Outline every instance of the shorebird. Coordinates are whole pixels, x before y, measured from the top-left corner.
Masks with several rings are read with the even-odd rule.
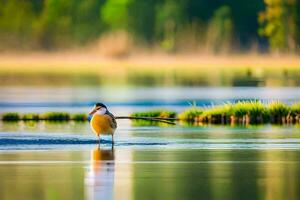
[[[114,133],[117,127],[117,123],[115,118],[113,114],[109,112],[106,106],[102,103],[96,103],[93,108],[90,112],[89,114],[90,122],[91,127],[93,131],[98,137],[99,143],[99,147],[100,145],[100,135],[111,135],[112,139],[112,144],[114,144]]]
[[[148,120],[153,121],[170,124],[175,125],[174,120],[178,120],[175,118],[153,117],[143,117],[123,116],[116,116],[116,117],[111,113],[108,110],[106,106],[102,103],[96,103],[91,111],[90,111],[88,119],[90,122],[91,127],[93,131],[98,137],[99,143],[99,147],[100,145],[100,135],[111,135],[112,137],[112,146],[114,143],[114,133],[117,127],[117,124],[116,119],[120,119],[141,120]]]

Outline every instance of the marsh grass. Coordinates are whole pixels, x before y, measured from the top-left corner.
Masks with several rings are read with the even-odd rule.
[[[217,124],[224,124],[228,123],[230,117],[232,104],[223,104],[225,105],[213,106],[209,107],[205,109],[203,113],[197,118],[194,120],[201,122]]]
[[[131,117],[153,117],[170,118],[175,118],[177,114],[176,112],[167,110],[153,110],[151,111],[139,112],[135,112],[131,114]]]
[[[78,121],[82,121],[87,120],[87,115],[79,113],[71,115],[71,114],[64,112],[48,112],[46,113],[41,114],[33,113],[27,113],[23,114],[17,113],[6,113],[2,114],[2,118],[0,118],[4,121],[17,121],[21,120],[26,121],[37,121],[41,120],[52,121],[67,121],[71,120]]]
[[[71,119],[70,114],[65,112],[48,112],[46,113],[45,113],[41,115],[43,119],[51,121],[67,121]]]
[[[260,101],[241,101],[233,104],[231,103],[226,103],[222,105],[212,106],[204,108],[193,106],[189,108],[178,114],[178,119],[182,122],[186,122],[190,124],[201,124],[199,123],[208,124],[229,124],[244,125],[270,123],[281,124],[296,123],[300,123],[300,103],[295,104],[290,106],[278,101],[270,102],[269,104],[265,104]],[[149,111],[147,112],[142,112],[134,113],[133,116],[147,116],[156,117],[160,115],[153,111]]]
[[[132,120],[132,125],[135,126],[155,126],[164,127],[168,127],[172,126],[172,125],[165,123],[163,123],[158,121],[144,120],[137,119],[139,120]]]
[[[242,101],[244,102],[239,102],[235,104],[232,104],[231,113],[231,123],[246,124],[255,124],[264,123],[268,121],[269,115],[268,117],[268,112],[266,107],[262,102],[258,101]]]
[[[36,121],[40,120],[40,115],[35,113],[27,113],[22,116],[22,120],[29,120]]]
[[[72,115],[71,114],[71,119],[75,121],[86,121],[88,117],[87,114],[83,113],[76,113]]]
[[[133,112],[130,117],[126,117],[124,118],[138,117],[161,118],[158,120],[166,120],[173,121],[177,120],[191,124],[230,124],[243,125],[271,123],[278,124],[285,124],[300,123],[300,102],[292,105],[287,105],[281,102],[277,101],[270,102],[269,104],[265,104],[260,101],[242,101],[235,103],[226,103],[222,105],[213,106],[202,108],[194,106],[191,107],[178,114],[174,111],[162,109],[145,111],[143,112]],[[86,121],[88,116],[83,113],[70,114],[65,112],[50,112],[42,114],[29,113],[21,115],[22,114],[10,112],[2,114],[2,121],[19,121],[17,120],[32,121],[45,120],[50,121]],[[132,121],[134,125],[158,125],[163,124],[160,122],[150,121],[150,119],[133,119]],[[122,118],[121,116],[116,118]]]
[[[4,113],[2,116],[2,120],[5,121],[17,121],[21,119],[21,117],[19,113],[14,113],[16,112],[12,113],[13,112],[9,113]]]
[[[289,123],[296,123],[294,122],[300,123],[300,102],[295,104],[291,106],[290,107],[290,112],[287,120],[288,120]]]
[[[289,107],[281,102],[277,101],[274,101],[268,105],[268,113],[270,118],[270,122],[273,123],[286,123],[287,118],[290,113],[290,107]]]
[[[184,111],[178,115],[179,119],[183,121],[187,121],[192,122],[190,121],[195,121],[195,119],[203,113],[203,109],[198,107],[193,106],[193,107],[188,109]]]

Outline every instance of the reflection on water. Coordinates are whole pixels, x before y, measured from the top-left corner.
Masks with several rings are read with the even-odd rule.
[[[82,153],[72,152],[61,152],[57,151],[39,152],[34,152],[20,151],[18,152],[2,152],[0,155],[0,199],[3,200],[25,199],[31,200],[54,199],[71,199],[78,200],[82,199],[84,190],[82,182],[84,175],[82,167],[75,164],[69,164],[64,161],[70,160],[76,161],[84,159]]]
[[[155,86],[171,86],[175,85],[188,86],[299,86],[299,80],[300,72],[299,68],[278,68],[270,67],[266,68],[230,67],[199,67],[201,68],[194,67],[192,68],[183,66],[176,69],[165,67],[164,70],[149,70],[138,67],[130,69],[121,73],[115,73],[113,81],[111,78],[111,73],[106,74],[100,71],[97,74],[93,73],[61,73],[61,74],[53,72],[54,73],[19,73],[21,72],[7,73],[1,72],[0,77],[3,85],[42,85],[47,86],[52,85],[56,86],[75,85],[75,86],[82,85],[86,86],[113,85],[119,86],[124,85]]]
[[[113,150],[109,144],[96,148],[97,144],[80,144],[81,140],[94,137],[90,132],[86,134],[83,132],[76,135],[71,135],[77,126],[80,131],[89,124],[82,123],[77,125],[71,124],[69,129],[66,123],[60,126],[55,124],[47,125],[9,124],[11,125],[2,124],[0,131],[0,140],[6,138],[18,141],[10,145],[12,150],[6,149],[4,144],[0,144],[0,200],[23,199],[38,200],[61,199],[68,200],[81,199],[154,200],[184,199],[239,200],[281,200],[286,199],[295,200],[300,198],[300,147],[300,127],[289,126],[230,127],[220,126],[196,127],[128,127],[120,126],[116,133],[116,145]],[[70,145],[64,142],[63,148],[50,142],[57,137],[63,141],[72,137],[75,142]],[[18,142],[27,138],[37,139],[38,143],[33,148]],[[43,135],[42,134],[45,127],[51,128],[55,132]],[[50,141],[45,144],[39,140],[45,138]],[[153,144],[166,142],[165,146]],[[31,127],[13,128],[27,125]],[[59,131],[64,132],[59,136]]]
[[[0,200],[23,199],[39,200],[48,199],[85,199],[114,199],[127,200],[131,199],[160,200],[176,199],[249,200],[281,200],[286,199],[295,200],[300,198],[300,163],[299,150],[286,149],[258,150],[233,149],[229,150],[203,149],[137,149],[133,150],[123,149],[96,149],[89,151],[43,151],[5,152],[0,154]]]
[[[85,175],[86,195],[87,199],[90,200],[102,199],[109,200],[113,199],[114,185],[115,172],[114,155],[114,149],[107,149],[95,148],[97,149],[91,150],[91,154],[90,165],[88,170]]]
[[[280,200],[284,199],[295,200],[300,198],[299,185],[300,171],[299,159],[297,155],[300,151],[283,151],[277,150],[255,151],[233,150],[235,151],[222,150],[207,150],[181,151],[176,150],[172,151],[165,151],[151,152],[152,156],[147,152],[135,152],[134,157],[135,160],[142,159],[144,164],[134,164],[134,191],[135,199],[162,199],[166,200],[171,199],[219,199],[238,200],[243,199]],[[265,157],[265,154],[273,155]]]

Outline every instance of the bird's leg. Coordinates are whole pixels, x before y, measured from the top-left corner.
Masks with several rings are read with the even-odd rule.
[[[112,147],[114,144],[114,134],[112,134]]]
[[[100,134],[98,137],[98,148],[100,148]]]

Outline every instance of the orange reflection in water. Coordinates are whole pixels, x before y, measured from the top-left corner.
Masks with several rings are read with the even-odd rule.
[[[114,187],[115,167],[114,158],[115,160],[114,152],[114,148],[108,149],[94,148],[96,149],[91,150],[91,156],[89,168],[85,176],[86,194],[86,198],[90,200],[99,199],[103,199],[108,200],[113,199]]]

